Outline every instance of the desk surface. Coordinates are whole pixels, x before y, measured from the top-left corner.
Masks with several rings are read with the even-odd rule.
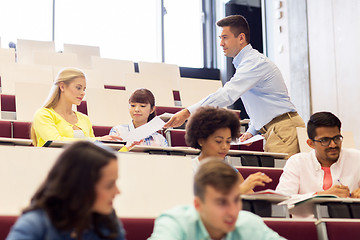
[[[30,146],[32,144],[32,140],[28,139],[9,138],[1,137],[0,138],[0,144],[5,145],[15,145],[26,146]]]
[[[229,150],[228,154],[229,156],[246,155],[266,156],[268,156],[276,158],[284,158],[289,154],[285,153],[281,153],[265,152],[254,151],[238,150]]]
[[[44,145],[44,147],[50,147],[57,148],[61,148],[70,144],[74,142],[70,141],[54,141],[48,140]],[[104,142],[100,141],[96,141],[103,144],[105,144],[104,145],[114,149],[117,150],[121,149],[124,145],[124,143],[122,142],[118,142],[106,141]],[[84,140],[86,140],[85,138]]]
[[[334,202],[353,203],[360,203],[360,199],[356,198],[329,198],[323,197],[325,198],[320,197],[322,198],[312,198],[300,203],[289,209],[289,213],[298,216],[307,216],[315,213],[315,204],[325,203]]]
[[[186,154],[191,154],[195,155],[200,153],[200,150],[188,147],[162,147],[150,146],[136,145],[129,151],[134,152],[144,152],[155,151],[178,152],[182,152]],[[255,151],[237,150],[230,150],[228,153],[229,156],[253,155],[260,156],[268,156],[276,158],[283,158],[287,156],[289,154],[283,153],[262,152]]]
[[[272,195],[268,194],[261,194],[257,195],[251,194],[245,194],[240,196],[244,200],[250,200],[248,201],[257,200],[264,200],[273,203],[279,203],[288,199],[290,198],[286,196],[275,195],[277,194]]]

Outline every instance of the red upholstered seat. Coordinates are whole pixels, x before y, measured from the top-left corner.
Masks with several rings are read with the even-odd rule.
[[[16,112],[15,95],[13,95],[1,94],[1,111],[5,111]]]
[[[101,137],[107,135],[109,135],[109,133],[112,127],[104,126],[93,126],[94,133],[95,137]]]
[[[108,85],[104,85],[105,90],[106,89],[119,90],[126,90],[126,87],[124,86],[120,86]]]
[[[294,240],[317,240],[317,232],[316,228],[315,223],[314,221],[297,221],[284,219],[279,221],[280,220],[266,220],[264,221],[267,226],[275,231],[281,236],[287,239]],[[352,239],[350,238],[342,238],[345,239]]]
[[[166,138],[168,142],[169,146],[176,147],[183,147],[188,145],[186,145],[185,136],[185,130],[179,129],[169,129],[165,131]]]
[[[354,239],[359,239],[359,236],[358,229],[360,229],[360,221],[358,222],[342,221],[326,221],[325,219],[326,224],[327,234],[329,238],[329,240],[333,240]]]
[[[257,151],[264,152],[263,145],[263,140],[258,140],[260,141],[253,142],[250,146],[240,145],[231,145],[231,150],[242,150],[253,151]]]
[[[173,93],[174,101],[181,101],[180,94],[180,92],[175,90],[173,90]]]
[[[4,240],[7,236],[12,226],[15,222],[17,220],[17,216],[0,216],[0,240]]]
[[[30,134],[31,122],[22,122],[14,121],[13,124],[13,138],[30,139]]]
[[[164,113],[170,113],[174,114],[183,109],[184,108],[178,107],[168,107],[160,106],[156,106],[156,114],[159,115],[163,114]]]
[[[0,121],[0,137],[4,137],[11,138],[11,122],[9,121]]]
[[[122,218],[121,220],[124,226],[126,233],[126,239],[129,240],[146,240],[151,234],[153,230],[154,223],[154,219],[131,218]],[[0,216],[0,240],[1,240],[5,239],[9,232],[12,226],[15,222],[17,220],[17,216]]]
[[[251,174],[258,172],[262,172],[264,173],[272,179],[272,182],[269,183],[264,186],[258,186],[254,188],[254,192],[259,191],[267,189],[271,189],[275,190],[279,182],[279,179],[283,171],[282,169],[269,168],[255,167],[239,167],[237,168],[244,178],[244,179],[248,177]]]
[[[155,219],[132,218],[131,218],[121,218],[121,220],[124,226],[124,228],[126,232],[126,239],[129,240],[146,240],[151,235],[153,231],[154,223]]]
[[[88,114],[87,109],[87,103],[86,101],[82,101],[78,107],[77,105],[77,111],[82,113],[86,115]]]

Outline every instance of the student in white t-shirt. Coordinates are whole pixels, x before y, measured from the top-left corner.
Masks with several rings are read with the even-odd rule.
[[[185,137],[187,145],[201,150],[201,152],[199,156],[193,159],[193,169],[195,173],[202,160],[208,157],[217,157],[220,159],[224,159],[230,149],[230,143],[234,140],[239,137],[240,131],[240,123],[239,119],[234,112],[223,108],[206,106],[207,107],[200,107],[190,118],[186,126],[186,133]],[[241,185],[241,194],[252,193],[255,186],[262,186],[272,181],[268,176],[260,172],[250,175],[245,180],[239,172]]]

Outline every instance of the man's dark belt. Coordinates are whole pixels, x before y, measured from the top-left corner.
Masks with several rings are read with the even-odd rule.
[[[298,116],[298,113],[296,112],[289,112],[285,113],[281,115],[274,118],[262,128],[258,131],[262,134],[265,134],[270,127],[271,125],[286,119],[291,119],[293,117]]]

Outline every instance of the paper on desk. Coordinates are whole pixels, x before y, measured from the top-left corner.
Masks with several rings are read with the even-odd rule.
[[[261,135],[256,135],[250,138],[245,141],[241,142],[239,138],[236,142],[232,142],[231,145],[243,145],[251,143],[264,139],[265,138]]]
[[[161,129],[162,129],[165,124],[166,123],[157,116],[154,118],[149,122],[127,133],[122,134],[121,136],[123,140],[127,142],[127,145],[136,141],[139,141],[151,135],[157,131]]]

